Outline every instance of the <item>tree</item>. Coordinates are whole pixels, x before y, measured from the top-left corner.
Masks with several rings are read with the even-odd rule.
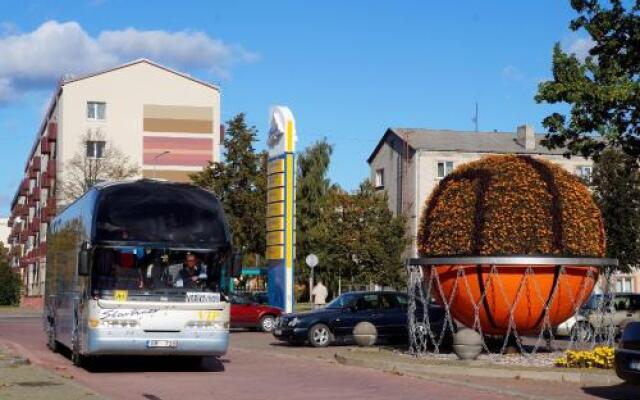
[[[19,304],[20,298],[21,283],[19,275],[13,272],[10,265],[9,260],[8,250],[2,242],[0,242],[0,305],[15,305]]]
[[[405,284],[402,255],[409,242],[406,233],[406,220],[401,216],[397,217],[389,210],[386,193],[377,192],[369,181],[364,181],[354,193],[351,194],[333,186],[324,200],[322,218],[317,230],[318,242],[322,244],[320,259],[325,262],[318,270],[318,276],[325,281],[332,292],[336,293],[339,277],[348,282],[362,285],[372,283],[391,286],[396,286]]]
[[[99,129],[95,131],[89,130],[81,137],[81,150],[75,153],[71,160],[66,163],[64,170],[64,180],[59,184],[64,202],[69,203],[81,196],[97,183],[105,181],[114,181],[126,179],[139,175],[140,170],[136,163],[131,162],[128,156],[110,142],[105,140],[104,134]]]
[[[553,51],[553,79],[540,84],[535,98],[537,102],[556,103],[567,103],[570,107],[570,118],[555,111],[542,121],[549,132],[543,143],[550,148],[567,147],[566,155],[578,154],[596,159],[606,147],[617,147],[637,161],[640,155],[640,2],[636,0],[634,5],[626,9],[621,0],[608,0],[603,6],[599,0],[572,0],[571,5],[578,14],[569,27],[575,31],[583,29],[589,34],[593,45],[584,61],[574,54],[566,54],[557,43]],[[595,137],[596,132],[603,138]]]
[[[224,161],[212,162],[200,172],[191,175],[192,183],[213,191],[220,199],[231,228],[234,245],[240,247],[246,252],[262,255],[265,251],[266,243],[266,173],[267,157],[266,153],[257,153],[253,147],[257,134],[257,128],[247,126],[244,113],[240,113],[227,122],[226,136],[223,143],[225,149],[224,156]]]
[[[607,247],[607,256],[618,259],[620,271],[628,271],[632,267],[638,266],[638,261],[640,257],[640,172],[635,159],[619,150],[607,149],[601,153],[598,162],[594,165],[593,182],[594,198],[601,210],[605,224]]]
[[[330,160],[333,149],[325,140],[321,140],[308,147],[298,155],[297,164],[298,168],[296,202],[296,246],[298,271],[296,275],[299,280],[306,280],[309,275],[309,269],[304,261],[307,255],[320,252],[323,245],[324,239],[321,223],[323,208],[323,200],[331,188],[331,182],[327,177]]]

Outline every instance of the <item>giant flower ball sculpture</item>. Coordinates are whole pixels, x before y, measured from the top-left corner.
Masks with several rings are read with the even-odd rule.
[[[549,162],[526,156],[496,155],[461,165],[439,183],[427,201],[421,217],[418,236],[418,249],[421,257],[507,256],[601,257],[605,254],[605,235],[601,214],[588,189],[578,177]],[[558,325],[575,313],[588,298],[598,277],[598,269],[594,266],[570,264],[556,265],[497,265],[468,263],[452,265],[442,264],[429,267],[425,279],[438,282],[431,285],[435,298],[447,306],[455,319],[486,334],[503,335],[515,330],[519,333],[532,333]]]

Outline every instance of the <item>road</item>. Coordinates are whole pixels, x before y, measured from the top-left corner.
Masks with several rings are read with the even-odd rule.
[[[333,399],[443,399],[504,399],[508,398],[479,390],[363,369],[343,366],[330,361],[330,351],[307,348],[292,348],[270,345],[271,339],[268,335],[248,332],[232,332],[230,352],[220,360],[206,359],[201,366],[191,366],[172,359],[117,358],[109,360],[97,370],[92,372],[73,366],[68,358],[60,354],[54,354],[46,348],[39,318],[3,318],[0,322],[0,341],[7,343],[28,357],[33,364],[54,371],[113,399],[158,400],[187,399]]]
[[[0,344],[8,345],[30,359],[33,364],[55,372],[112,399],[158,400],[189,399],[302,399],[306,400],[325,399],[337,400],[378,399],[444,399],[448,400],[467,399],[503,399],[522,398],[575,400],[582,399],[638,399],[628,389],[604,388],[583,389],[576,385],[522,380],[477,379],[465,378],[458,381],[421,379],[337,364],[333,359],[335,349],[316,349],[308,347],[292,347],[280,344],[267,334],[240,331],[232,333],[230,351],[221,359],[208,358],[198,367],[175,359],[115,358],[104,360],[98,369],[90,371],[73,366],[68,357],[50,352],[46,347],[40,319],[32,313],[32,317],[0,316]]]

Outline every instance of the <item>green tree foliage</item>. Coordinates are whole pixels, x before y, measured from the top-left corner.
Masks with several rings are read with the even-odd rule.
[[[12,271],[9,261],[8,250],[1,241],[0,243],[0,305],[15,305],[19,304],[20,298],[21,283],[20,278],[17,274]]]
[[[406,236],[406,220],[402,217],[395,217],[388,207],[386,195],[375,191],[370,182],[366,181],[352,194],[333,186],[322,203],[322,216],[317,228],[318,242],[317,253],[320,259],[320,265],[318,269],[318,277],[323,280],[333,293],[337,293],[338,277],[342,278],[342,284],[366,285],[370,283],[393,286],[404,286],[405,280],[402,254],[409,242]]]
[[[333,147],[323,139],[311,145],[298,155],[297,162],[298,169],[297,178],[296,205],[296,240],[297,276],[299,280],[306,280],[309,275],[309,269],[305,263],[306,256],[312,253],[318,253],[323,247],[326,235],[322,225],[323,203],[331,187],[331,183],[327,176]]]
[[[597,0],[572,0],[571,5],[579,15],[569,24],[573,31],[586,30],[594,44],[585,60],[562,50],[559,44],[555,45],[553,52],[553,79],[540,84],[535,100],[539,102],[568,104],[571,108],[569,117],[557,112],[551,114],[544,119],[543,124],[549,131],[544,144],[551,148],[567,146],[567,155],[576,154],[597,159],[605,147],[616,147],[637,160],[640,156],[640,1],[630,2],[611,0],[604,2]],[[604,137],[604,141],[595,138],[593,133],[599,133]],[[626,9],[623,3],[630,4]]]
[[[253,126],[247,126],[244,113],[240,113],[227,122],[226,136],[223,143],[225,149],[223,162],[212,162],[200,172],[191,176],[193,183],[213,191],[218,197],[222,203],[231,228],[234,245],[241,247],[245,253],[265,254],[265,246],[266,224],[265,220],[266,208],[266,167],[267,157],[265,153],[257,153],[253,147],[257,134],[257,129]]]
[[[607,256],[617,258],[620,264],[619,269],[625,271],[637,265],[640,258],[640,173],[637,163],[634,158],[618,150],[606,149],[601,154],[593,172],[593,185],[594,197],[602,212],[605,224],[607,243]]]

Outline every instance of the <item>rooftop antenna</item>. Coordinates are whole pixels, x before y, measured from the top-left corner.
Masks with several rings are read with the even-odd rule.
[[[473,118],[472,117],[472,122],[474,122],[475,126],[475,132],[477,132],[479,131],[478,126],[478,113],[479,115],[478,108],[478,103],[476,100],[475,105],[475,114]]]

